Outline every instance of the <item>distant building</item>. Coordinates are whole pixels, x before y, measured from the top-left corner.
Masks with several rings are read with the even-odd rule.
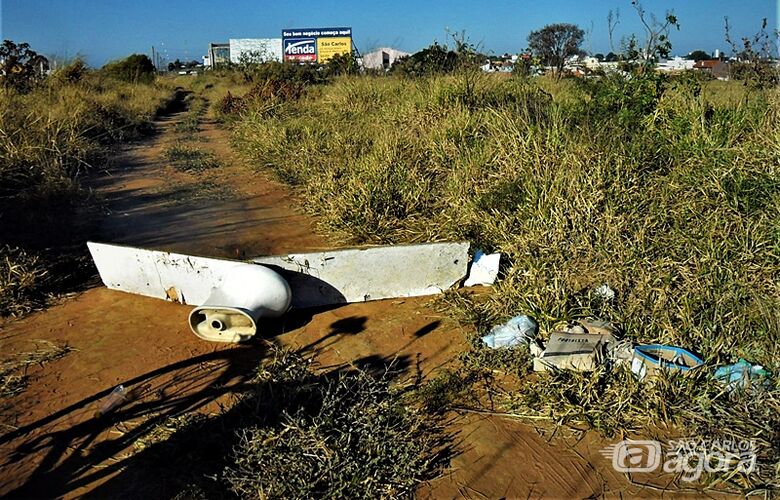
[[[410,53],[388,47],[383,47],[362,55],[362,66],[367,69],[389,69],[399,58],[412,55]]]
[[[592,70],[596,70],[601,68],[601,62],[595,57],[591,56],[587,56],[582,59],[582,63],[587,69]]]
[[[487,60],[485,64],[479,67],[484,72],[495,72],[496,68],[490,60]]]
[[[230,63],[238,64],[245,60],[249,62],[261,62],[276,61],[281,62],[283,55],[281,38],[274,38],[254,39],[245,38],[241,39],[229,39],[229,51]]]
[[[214,68],[220,65],[230,63],[230,43],[210,43],[207,54],[204,58],[204,66],[208,68]]]
[[[722,80],[726,80],[729,79],[729,62],[718,60],[703,60],[701,61],[696,61],[693,67],[693,69],[706,72],[710,74],[715,78]]]
[[[659,71],[664,72],[676,72],[690,70],[694,68],[696,62],[682,57],[677,56],[671,59],[660,59],[655,68]]]

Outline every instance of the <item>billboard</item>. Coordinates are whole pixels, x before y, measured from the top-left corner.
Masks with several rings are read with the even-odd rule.
[[[279,37],[274,39],[229,39],[230,53],[230,61],[236,65],[244,61],[257,63],[271,61],[282,61],[282,41]]]
[[[285,62],[302,62],[323,64],[328,62],[333,56],[340,54],[350,54],[352,50],[352,29],[348,27],[338,27],[336,28],[318,28],[286,29],[282,31],[283,55]]]

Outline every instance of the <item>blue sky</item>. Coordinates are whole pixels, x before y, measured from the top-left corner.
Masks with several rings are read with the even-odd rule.
[[[435,40],[444,41],[446,30],[457,31],[466,30],[467,36],[486,51],[495,53],[516,52],[525,47],[528,33],[549,23],[562,22],[574,23],[591,32],[582,49],[596,53],[610,51],[606,19],[609,9],[620,9],[620,22],[615,31],[616,44],[621,36],[642,31],[629,0],[576,0],[542,1],[518,0],[478,1],[456,0],[439,2],[406,0],[363,2],[348,0],[276,0],[187,1],[179,0],[0,0],[0,37],[29,43],[41,53],[66,57],[83,54],[91,65],[100,66],[106,61],[137,52],[149,53],[152,45],[172,59],[200,59],[210,41],[226,41],[230,38],[280,37],[282,28],[342,26],[352,26],[355,45],[363,52],[381,46],[392,46],[409,51],[417,51]],[[696,49],[729,49],[723,39],[723,17],[727,15],[738,36],[753,34],[758,28],[762,17],[769,17],[770,29],[777,29],[779,0],[644,0],[644,9],[662,16],[666,9],[673,9],[681,24],[681,31],[672,33],[673,53],[684,54]]]

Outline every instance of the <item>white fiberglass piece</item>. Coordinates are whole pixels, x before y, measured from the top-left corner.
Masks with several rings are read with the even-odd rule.
[[[393,298],[423,296],[437,294],[454,286],[466,275],[469,261],[469,242],[447,242],[343,249],[316,252],[254,258],[254,262],[270,267],[278,272],[290,283],[293,295],[292,307],[296,309]]]
[[[202,257],[116,245],[89,242],[88,246],[103,282],[107,288],[198,306],[191,313],[189,323],[194,333],[205,340],[231,342],[247,339],[257,332],[257,322],[260,317],[270,317],[282,315],[291,307],[297,309],[400,297],[410,297],[436,294],[452,287],[465,277],[468,266],[468,243],[439,243],[347,249],[301,254],[257,258],[252,262],[246,262]]]
[[[223,342],[238,342],[252,337],[257,331],[257,321],[262,317],[278,317],[289,310],[292,296],[289,284],[278,274],[270,269],[254,264],[239,263],[228,270],[221,283],[214,288],[204,304],[192,310],[189,316],[190,327],[197,336],[205,340]]]
[[[114,245],[110,245],[88,242],[89,249],[105,286],[110,289],[200,306],[190,313],[189,324],[194,333],[205,340],[228,342],[235,342],[249,338],[257,332],[257,320],[261,317],[277,317],[288,311],[291,301],[291,293],[289,285],[279,274],[266,267],[251,263],[200,257]]]

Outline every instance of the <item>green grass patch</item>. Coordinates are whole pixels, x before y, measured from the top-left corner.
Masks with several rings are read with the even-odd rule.
[[[213,154],[200,149],[181,144],[175,144],[165,149],[163,155],[173,166],[177,170],[185,172],[196,173],[219,167],[220,165]]]
[[[190,141],[198,140],[199,125],[203,117],[207,110],[207,103],[203,97],[194,94],[190,94],[185,98],[185,103],[188,109],[185,117],[174,125],[174,131],[177,133],[179,140]]]

